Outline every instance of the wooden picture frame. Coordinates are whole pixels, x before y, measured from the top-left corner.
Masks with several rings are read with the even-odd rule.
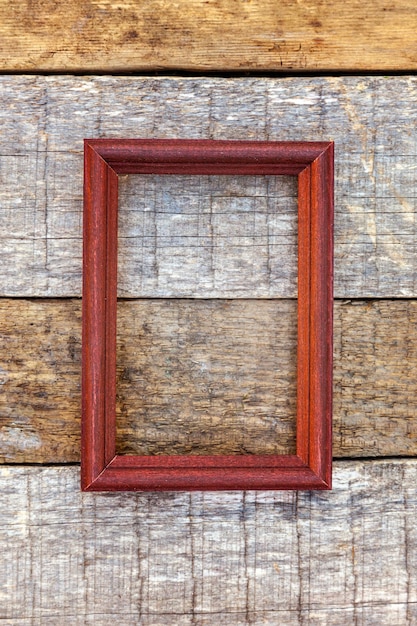
[[[241,141],[130,139],[86,139],[85,145],[83,268],[83,345],[81,482],[83,491],[161,490],[330,489],[332,456],[331,439],[332,371],[333,251],[333,142],[255,142]],[[137,456],[116,454],[116,337],[118,174],[274,175],[298,175],[298,314],[296,455],[189,456]]]

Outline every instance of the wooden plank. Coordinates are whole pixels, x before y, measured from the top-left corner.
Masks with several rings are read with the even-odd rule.
[[[103,626],[116,621],[125,626],[138,622],[147,626],[189,624],[307,624],[400,626],[415,623],[417,602],[416,460],[335,463],[333,491],[320,493],[292,492],[171,493],[80,494],[78,468],[0,467],[0,487],[2,495],[0,531],[3,566],[0,571],[1,619],[8,624],[64,624],[85,623]]]
[[[234,301],[151,300],[119,302],[118,387],[118,448],[121,453],[169,454],[290,453],[294,448],[296,327],[295,302],[286,300]],[[79,461],[80,371],[80,301],[2,299],[0,303],[0,324],[2,341],[0,413],[2,420],[0,446],[2,463],[63,463]],[[413,365],[417,358],[417,301],[356,301],[335,303],[334,442],[334,456],[340,457],[417,455],[417,431],[414,424],[416,410],[417,384]]]
[[[87,4],[81,0],[65,4],[36,0],[16,4],[13,0],[3,0],[0,10],[0,39],[2,43],[0,61],[3,70],[104,71],[115,72],[172,69],[225,71],[262,70],[272,71],[365,70],[409,70],[417,68],[417,53],[415,35],[417,24],[416,6],[413,0],[398,0],[394,3],[378,0],[366,4],[353,0],[335,0],[316,3],[281,0],[278,6],[274,0],[256,0],[244,4],[231,0],[212,1],[196,0],[186,6],[181,3],[173,4],[165,0],[146,2],[132,0],[116,3],[106,0]]]
[[[335,292],[337,297],[412,297],[417,295],[415,242],[416,222],[416,147],[415,138],[417,83],[416,77],[361,77],[294,79],[260,79],[95,77],[54,76],[49,77],[7,76],[0,77],[0,120],[3,130],[0,140],[0,216],[3,226],[0,256],[2,271],[0,295],[21,297],[80,296],[81,280],[82,137],[175,137],[231,139],[336,140]],[[130,177],[123,183],[120,243],[120,294],[132,297],[292,297],[295,293],[295,187],[288,181],[233,180],[171,179]],[[395,107],[395,125],[391,117]]]
[[[120,182],[119,277],[118,292],[120,296],[130,297],[138,294],[151,297],[165,297],[172,294],[178,297],[211,298],[231,297],[238,298],[285,296],[294,296],[297,283],[297,182],[295,177],[253,176],[126,176]]]

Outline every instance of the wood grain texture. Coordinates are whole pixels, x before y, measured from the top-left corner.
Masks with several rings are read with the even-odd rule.
[[[353,0],[325,0],[321,2],[282,0],[278,4],[273,0],[256,0],[244,3],[233,0],[195,0],[186,6],[182,3],[171,3],[166,0],[124,0],[123,4],[105,0],[88,3],[78,0],[65,4],[44,0],[16,3],[11,0],[4,0],[1,5],[0,15],[1,65],[3,70],[104,71],[118,71],[174,69],[223,71],[232,70],[314,71],[327,69],[338,70],[411,70],[417,68],[417,53],[415,37],[417,22],[416,8],[413,0],[398,0],[394,3],[378,0],[366,4]]]
[[[262,454],[295,454],[296,378],[296,302],[250,301],[167,301],[126,302],[119,306],[120,323],[118,353],[118,428],[117,451],[132,454],[211,454]]]
[[[8,624],[48,624],[108,626],[116,621],[124,626],[139,623],[145,626],[212,625],[327,625],[401,626],[414,624],[417,618],[417,533],[416,529],[417,499],[415,485],[417,462],[413,460],[335,463],[333,492],[312,493],[267,492],[108,494],[80,494],[78,468],[4,467],[0,469],[1,507],[0,537],[3,560],[0,576],[1,619]]]
[[[1,295],[25,297],[40,296],[79,296],[81,291],[82,138],[87,137],[174,137],[261,140],[334,140],[336,145],[335,292],[337,297],[413,297],[417,293],[415,263],[416,203],[416,156],[417,78],[358,77],[297,79],[139,78],[132,77],[4,76],[0,80],[1,165],[0,206],[3,227],[0,259],[2,266]],[[208,246],[215,248],[216,268],[222,259],[218,213],[227,209],[228,198],[233,197],[228,233],[246,210],[245,220],[235,230],[232,263],[248,261],[243,281],[250,273],[255,225],[259,225],[260,242],[263,246],[268,227],[272,248],[270,279],[267,275],[267,253],[264,249],[256,266],[261,268],[259,293],[265,297],[293,297],[294,286],[291,243],[294,237],[291,199],[285,217],[275,218],[274,195],[268,200],[260,183],[257,199],[236,198],[232,187],[226,188],[226,199],[217,198],[215,180],[213,193],[205,182],[201,195],[201,232]],[[162,259],[160,288],[155,290],[155,269],[150,270],[149,287],[144,294],[133,281],[124,285],[124,296],[179,296],[177,278],[187,241],[185,235],[196,234],[196,217],[187,225],[185,214],[199,203],[196,187],[186,188],[191,203],[177,203],[182,183],[158,191],[158,179],[146,184],[149,245],[163,248],[154,237],[152,213],[158,212],[160,243],[170,244],[169,253],[157,252],[156,257]],[[140,263],[143,247],[140,222],[131,222],[142,210],[144,199],[140,196],[126,215],[121,236],[125,241],[122,262],[129,271]],[[258,297],[251,289],[243,295],[241,286],[227,282],[213,290],[213,271],[202,277],[197,290],[201,297]],[[213,233],[204,235],[204,213],[214,198]],[[126,189],[127,196],[134,192],[135,186]],[[160,216],[167,206],[170,215]],[[258,183],[251,181],[247,193]]]
[[[295,301],[177,301],[126,301],[119,304],[118,381],[118,452],[137,454],[188,454],[290,453],[294,444],[295,402]],[[0,400],[2,462],[35,462],[64,463],[79,460],[80,398],[80,300],[3,300],[0,304],[2,394]],[[417,389],[414,364],[417,359],[417,303],[412,301],[359,301],[335,303],[334,456],[342,457],[417,455],[417,431],[415,424]]]
[[[119,213],[119,271],[118,294],[127,297],[137,293],[154,297],[163,297],[170,294],[180,297],[205,297],[264,298],[279,294],[293,296],[297,281],[297,178],[290,176],[122,176],[120,180]]]

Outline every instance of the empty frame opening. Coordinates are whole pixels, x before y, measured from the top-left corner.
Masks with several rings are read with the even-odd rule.
[[[154,455],[188,455],[295,454],[296,442],[297,312],[297,177],[291,176],[119,175],[117,384],[117,422],[116,453],[121,454]]]

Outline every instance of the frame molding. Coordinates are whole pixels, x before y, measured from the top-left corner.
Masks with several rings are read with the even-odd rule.
[[[83,491],[295,489],[331,489],[332,450],[331,446],[333,274],[333,142],[267,142],[147,139],[86,139],[84,149],[83,321],[81,486]],[[297,431],[295,455],[187,456],[152,456],[116,455],[116,339],[118,174],[293,175],[298,177],[298,337],[297,360]]]

